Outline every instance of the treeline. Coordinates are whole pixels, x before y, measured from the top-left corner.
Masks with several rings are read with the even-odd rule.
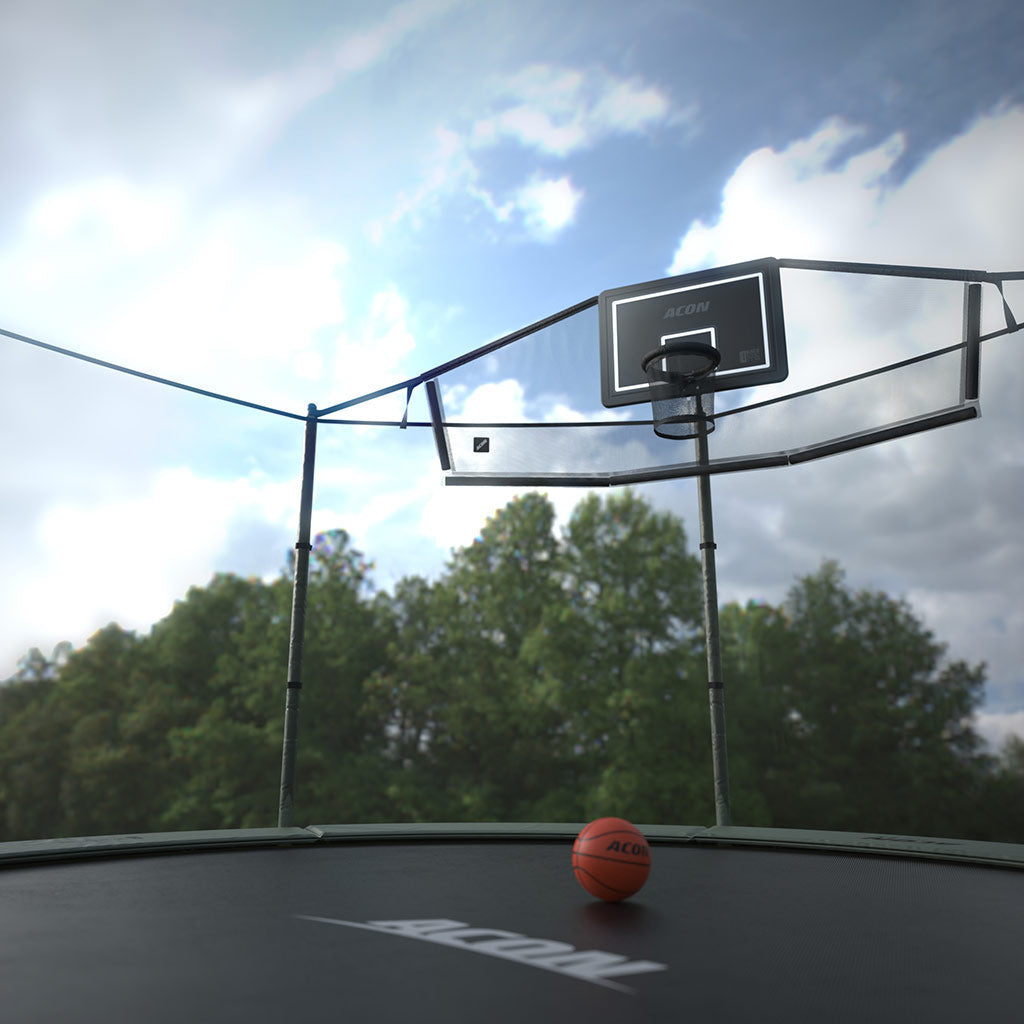
[[[297,824],[373,821],[535,820],[571,821],[615,813],[639,822],[714,823],[700,572],[679,519],[627,492],[581,500],[564,530],[556,530],[551,502],[536,493],[517,498],[487,521],[476,542],[454,553],[440,579],[405,578],[390,594],[374,591],[370,567],[341,530],[317,537],[312,559],[296,786]],[[817,573],[796,581],[782,607],[727,605],[720,614],[734,823],[1024,841],[1024,743],[1013,739],[998,756],[987,754],[970,721],[983,696],[984,666],[953,661],[905,603],[877,592],[851,590],[837,565],[826,562]],[[0,690],[0,839],[275,825],[292,581],[288,570],[271,583],[223,575],[193,590],[145,636],[109,625],[77,651],[63,644],[50,659],[33,650]]]

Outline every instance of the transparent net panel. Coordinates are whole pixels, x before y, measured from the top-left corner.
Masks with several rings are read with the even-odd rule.
[[[978,416],[978,403],[965,397],[966,348],[962,339],[963,284],[952,281],[910,280],[808,271],[782,272],[791,377],[781,384],[705,397],[705,407],[714,405],[707,466],[699,465],[692,440],[656,437],[652,422],[663,414],[646,403],[610,410],[600,406],[596,323],[592,311],[577,315],[444,375],[438,380],[443,401],[444,437],[451,463],[450,483],[556,483],[597,485],[779,465],[817,457]]]

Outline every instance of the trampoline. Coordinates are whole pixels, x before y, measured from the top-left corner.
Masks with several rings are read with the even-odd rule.
[[[288,1019],[375,1021],[678,1020],[707,1021],[955,1021],[1004,1018],[1021,1003],[1020,951],[1024,946],[1024,846],[772,829],[640,826],[652,844],[653,869],[647,885],[628,902],[604,905],[579,888],[570,869],[570,845],[580,825],[361,825],[62,839],[0,844],[4,1021],[278,1021]]]

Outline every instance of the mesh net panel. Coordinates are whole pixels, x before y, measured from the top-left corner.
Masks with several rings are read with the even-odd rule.
[[[782,384],[705,396],[705,414],[714,413],[707,468],[716,472],[799,461],[977,415],[977,406],[963,397],[965,350],[962,339],[963,284],[952,281],[922,281],[788,270],[783,277],[791,378]],[[674,415],[696,415],[695,399],[675,399],[672,409],[659,402],[608,409],[600,406],[595,314],[590,309],[439,377],[444,406],[445,434],[452,461],[452,483],[549,481],[613,483],[698,472],[693,442],[656,437],[652,422]]]

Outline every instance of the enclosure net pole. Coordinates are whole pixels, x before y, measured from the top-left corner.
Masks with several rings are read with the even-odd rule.
[[[310,538],[317,423],[317,410],[315,404],[309,404],[306,424],[301,493],[299,532],[296,548],[284,726],[278,826],[284,828],[293,825],[294,803],[294,788],[300,696],[301,691],[310,554],[312,549]]]
[[[714,534],[712,511],[710,475],[705,472],[698,475],[699,520],[700,530],[709,693],[716,820],[717,825],[731,825],[724,701],[724,687],[721,658]],[[707,432],[707,421],[699,418],[696,444],[698,465],[705,466],[709,463]]]

